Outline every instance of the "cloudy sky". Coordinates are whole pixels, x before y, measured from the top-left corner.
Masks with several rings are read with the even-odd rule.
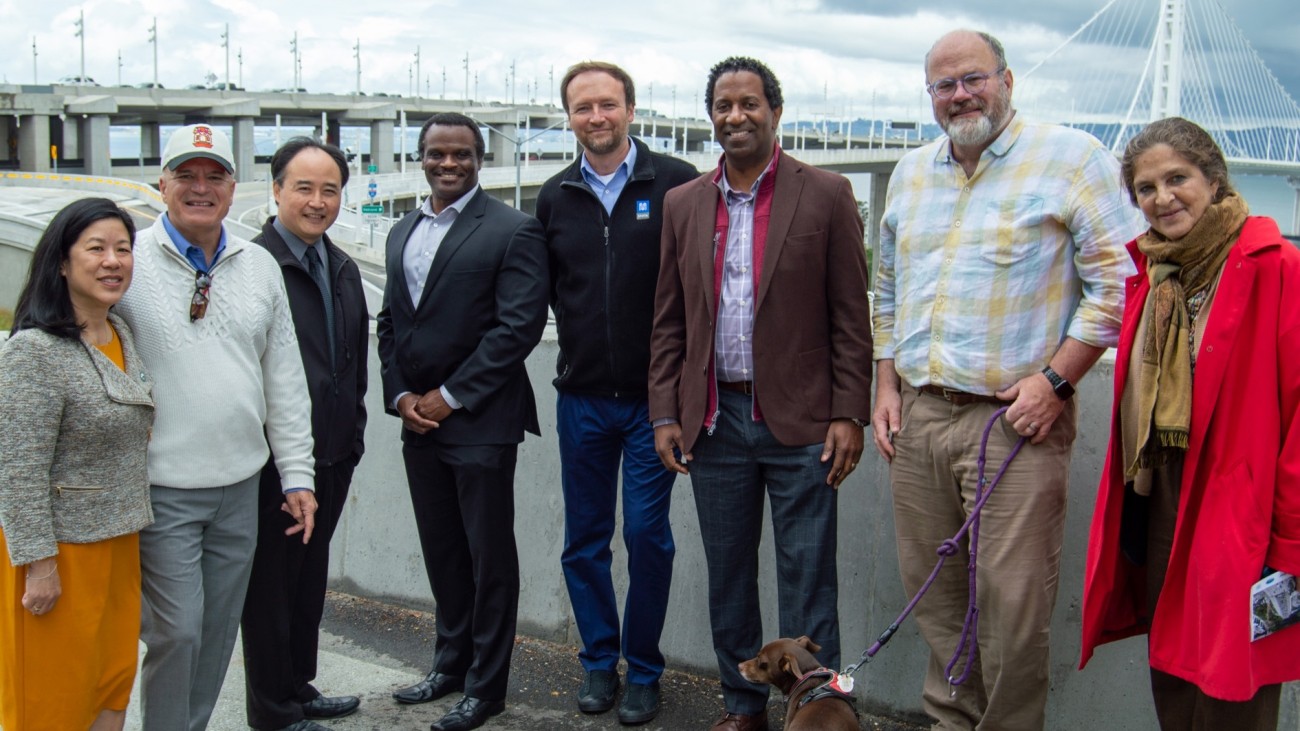
[[[409,94],[417,46],[431,96],[441,95],[445,68],[447,97],[460,99],[465,93],[464,57],[469,54],[470,86],[477,84],[479,98],[503,99],[512,60],[516,67],[516,97],[522,101],[531,86],[539,103],[552,100],[550,72],[558,78],[575,59],[596,58],[618,62],[630,71],[638,83],[638,106],[672,112],[674,87],[679,115],[702,108],[699,97],[709,64],[729,54],[747,54],[766,60],[782,80],[786,94],[786,113],[870,116],[874,92],[880,117],[930,117],[923,106],[921,57],[939,35],[957,26],[987,29],[1005,42],[1011,67],[1022,73],[1054,49],[1105,4],[1105,0],[1035,0],[1025,4],[986,0],[654,0],[635,4],[553,3],[512,0],[415,0],[403,3],[320,0],[285,2],[255,0],[88,0],[84,2],[0,0],[0,41],[8,50],[0,64],[4,82],[33,83],[32,44],[36,45],[36,79],[40,84],[79,73],[80,53],[75,22],[84,11],[86,74],[103,84],[117,84],[120,52],[122,83],[135,84],[153,79],[153,51],[148,29],[157,17],[161,84],[171,89],[202,82],[210,74],[223,81],[226,61],[221,36],[229,23],[231,81],[240,82],[238,54],[243,52],[242,86],[258,90],[292,86],[290,40],[296,30],[302,55],[303,85],[311,91],[348,93],[356,88],[355,44],[360,43],[362,91]],[[1300,30],[1298,0],[1217,0],[1293,98],[1300,98],[1300,64],[1296,64]],[[1154,8],[1159,0],[1118,0],[1123,3]],[[1187,0],[1191,4],[1208,5],[1216,0]]]

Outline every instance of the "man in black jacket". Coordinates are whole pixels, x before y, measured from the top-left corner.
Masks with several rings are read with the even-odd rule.
[[[356,696],[324,697],[311,683],[316,674],[317,643],[326,587],[330,541],[346,501],[353,472],[363,453],[369,321],[359,268],[325,233],[337,218],[349,172],[344,154],[336,147],[305,137],[294,137],[272,156],[273,191],[279,214],[267,220],[255,242],[263,246],[280,262],[311,397],[318,509],[314,537],[308,544],[284,534],[294,520],[281,510],[280,481],[273,462],[264,467],[260,486],[258,542],[241,624],[246,670],[248,724],[255,729],[324,730],[311,719],[337,718],[354,712],[360,703]]]
[[[617,713],[621,724],[648,723],[659,709],[659,678],[665,666],[659,643],[665,616],[675,549],[669,519],[670,498],[675,475],[662,467],[656,453],[647,402],[649,347],[657,275],[663,197],[669,189],[698,177],[695,167],[651,150],[627,134],[636,106],[633,81],[620,67],[602,62],[580,62],[569,69],[561,82],[561,100],[584,153],[574,164],[546,182],[538,195],[537,214],[546,230],[550,270],[550,301],[557,320],[560,350],[555,384],[566,528],[562,565],[583,647],[579,656],[587,674],[577,696],[580,711],[599,714],[612,708],[619,685],[617,670],[620,652],[628,663],[628,689]],[[630,574],[620,647],[619,615],[610,571],[620,459],[623,471],[623,536]]]

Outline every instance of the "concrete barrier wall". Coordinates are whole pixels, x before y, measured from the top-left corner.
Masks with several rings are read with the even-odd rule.
[[[97,193],[132,197],[143,202],[158,212],[166,211],[166,206],[157,190],[148,185],[129,179],[73,173],[37,173],[22,171],[11,171],[0,175],[0,184],[23,187],[38,188],[49,188],[78,191],[90,195]]]
[[[1077,672],[1082,584],[1086,544],[1100,466],[1107,441],[1112,367],[1102,363],[1079,386],[1079,435],[1070,472],[1071,487],[1059,596],[1053,622],[1048,728],[1056,729],[1106,728],[1118,731],[1156,728],[1149,695],[1145,645],[1140,638],[1102,647],[1085,672]],[[333,543],[332,585],[340,590],[431,610],[434,606],[423,567],[400,452],[400,421],[382,412],[378,361],[371,349],[367,453],[356,474],[348,506]],[[555,429],[555,393],[551,385],[557,348],[552,335],[536,349],[527,363],[537,394],[543,437],[530,437],[521,445],[516,482],[516,530],[521,566],[520,632],[549,640],[579,644],[559,563],[563,539],[563,519]],[[907,602],[898,574],[886,464],[870,448],[860,467],[841,489],[839,533],[840,607],[844,661],[847,666],[895,617]],[[672,514],[677,553],[663,649],[671,665],[716,674],[708,622],[706,572],[689,478],[677,479]],[[919,716],[921,684],[927,652],[911,620],[876,658],[857,674],[862,707],[907,716]],[[774,637],[777,625],[773,551],[767,529],[760,551],[764,638]],[[1284,695],[1282,729],[1300,729],[1300,693],[1291,686]],[[620,597],[626,586],[625,552],[616,538],[614,549]]]
[[[44,229],[44,224],[25,217],[0,213],[0,308],[13,310],[23,287],[26,283],[31,265],[32,253],[38,240]]]

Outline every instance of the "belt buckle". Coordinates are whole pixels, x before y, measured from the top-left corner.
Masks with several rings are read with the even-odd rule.
[[[951,403],[956,403],[957,400],[966,395],[964,392],[962,392],[944,387],[941,391],[942,398]]]

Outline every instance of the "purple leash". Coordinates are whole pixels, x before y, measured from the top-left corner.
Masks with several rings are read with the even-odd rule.
[[[955,535],[941,544],[937,551],[939,559],[931,574],[897,618],[862,655],[858,661],[844,670],[842,674],[850,676],[877,654],[893,636],[935,581],[947,558],[957,554],[961,537],[970,533],[969,565],[968,605],[958,646],[945,669],[951,686],[962,685],[969,677],[972,663],[977,651],[977,632],[978,618],[976,578],[980,513],[1012,462],[1026,442],[1027,437],[1020,437],[991,481],[985,479],[988,440],[993,427],[1009,407],[1002,407],[996,411],[985,426],[982,436],[978,460],[979,474],[975,503],[969,516]],[[953,671],[963,654],[967,654],[967,661],[959,677],[953,678]]]

